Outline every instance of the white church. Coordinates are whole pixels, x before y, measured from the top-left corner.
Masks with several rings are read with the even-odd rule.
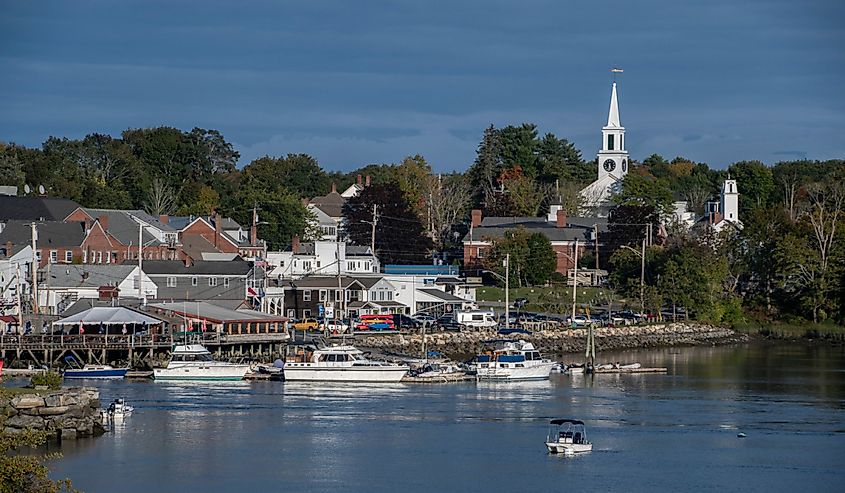
[[[621,125],[620,120],[617,96],[617,83],[613,82],[607,123],[602,129],[602,146],[597,156],[598,168],[598,179],[580,191],[583,206],[589,214],[606,217],[613,204],[611,199],[613,194],[620,191],[623,177],[628,173],[629,161],[628,153],[625,148],[625,128]]]
[[[582,202],[582,215],[591,215],[606,218],[613,205],[612,196],[621,190],[622,180],[629,170],[629,156],[625,146],[625,129],[621,124],[618,104],[617,83],[613,81],[607,124],[602,129],[602,144],[597,156],[598,170],[598,179],[580,191]],[[687,212],[687,201],[675,201],[674,219],[690,228],[696,223],[708,222],[718,233],[729,225],[742,230],[742,224],[739,218],[738,201],[739,194],[736,181],[729,178],[723,183],[720,201],[709,206],[705,216],[696,221],[694,214]]]

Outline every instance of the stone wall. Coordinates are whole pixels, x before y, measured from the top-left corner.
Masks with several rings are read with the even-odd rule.
[[[641,326],[609,327],[594,328],[597,351],[630,348],[644,348],[682,345],[721,344],[745,341],[748,337],[730,329],[703,324],[683,322]],[[494,329],[472,329],[461,332],[434,332],[426,336],[426,346],[429,351],[438,351],[449,357],[460,360],[466,359],[480,352],[487,341],[505,338],[522,339],[533,343],[544,355],[584,352],[586,344],[587,329],[548,329],[525,334],[500,335]],[[405,335],[400,334],[387,336],[369,336],[357,340],[355,345],[382,351],[416,355],[422,354],[421,334]]]
[[[0,424],[4,433],[15,433],[27,428],[49,431],[52,436],[63,440],[86,436],[97,436],[104,432],[100,412],[99,391],[93,388],[77,387],[51,391],[37,392],[15,395],[5,395],[0,398],[0,407],[2,414]]]

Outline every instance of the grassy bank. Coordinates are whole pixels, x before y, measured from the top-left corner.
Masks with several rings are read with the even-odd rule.
[[[572,288],[564,286],[553,286],[549,287],[533,287],[511,288],[509,294],[511,304],[518,298],[525,298],[529,301],[523,310],[530,311],[543,311],[556,312],[555,308],[564,308],[571,307],[572,297]],[[605,288],[585,287],[578,287],[576,303],[583,304],[600,305],[612,300],[615,304],[623,302],[617,294],[611,290]],[[476,290],[477,301],[496,302],[505,302],[504,288],[485,286]],[[568,308],[562,311],[567,312]]]
[[[812,339],[822,338],[826,339],[845,340],[845,327],[831,323],[814,324],[809,322],[805,323],[796,323],[776,322],[744,322],[734,325],[733,329],[739,332],[754,335],[758,335],[780,339],[799,339],[803,338]]]

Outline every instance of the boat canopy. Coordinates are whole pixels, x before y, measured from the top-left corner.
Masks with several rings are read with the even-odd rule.
[[[569,419],[555,419],[550,421],[551,426],[552,425],[560,425],[568,423],[575,425],[584,425],[584,422],[579,420]]]

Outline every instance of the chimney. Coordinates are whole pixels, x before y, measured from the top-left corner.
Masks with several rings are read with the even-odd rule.
[[[257,213],[254,209],[253,214],[253,219],[252,224],[250,228],[250,243],[253,247],[258,245],[257,230]]]
[[[336,183],[334,182],[332,182],[331,185],[331,193],[337,193]]]
[[[6,255],[7,257],[11,257],[12,253],[13,245],[12,241],[7,241],[6,244]]]
[[[215,228],[215,234],[214,245],[215,249],[218,249],[219,245],[220,238],[222,234],[221,217],[219,213],[215,212],[214,218]]]
[[[291,247],[294,254],[298,254],[300,251],[300,237],[296,234],[294,237],[293,235]]]
[[[169,216],[165,214],[164,215],[160,215],[159,218],[160,222],[164,224],[168,224],[169,222]]]
[[[559,209],[558,211],[557,209],[556,226],[558,228],[565,228],[567,224],[567,214],[565,210],[561,209]]]
[[[471,212],[471,226],[472,228],[476,228],[480,226],[482,221],[482,211],[479,209],[473,209]]]
[[[104,231],[108,231],[108,215],[100,215],[97,219]]]
[[[365,179],[365,186],[368,187],[371,185],[371,179],[370,175],[367,175]]]
[[[186,255],[185,255],[183,259],[184,264],[186,268],[192,266],[192,260],[190,256]]]
[[[359,173],[357,176],[357,183],[359,186],[362,185],[362,177]]]

